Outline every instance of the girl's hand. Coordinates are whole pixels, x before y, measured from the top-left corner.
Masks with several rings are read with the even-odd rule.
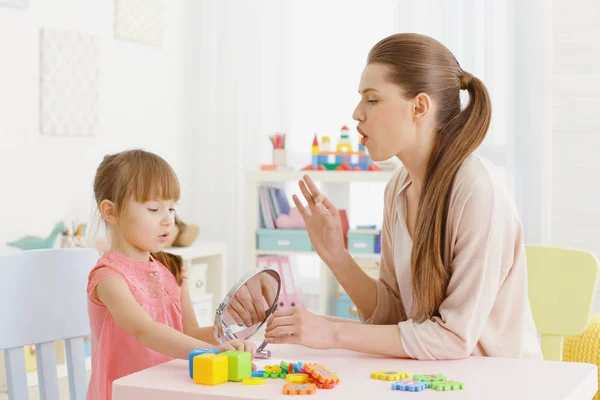
[[[329,349],[335,347],[335,329],[336,323],[328,320],[324,317],[315,315],[302,308],[296,307],[291,307],[277,310],[268,321],[265,333],[265,338],[268,344],[299,344],[310,348],[319,349]]]
[[[346,251],[344,241],[341,220],[337,209],[325,196],[321,194],[311,178],[307,175],[304,175],[303,180],[299,181],[299,186],[308,204],[308,208],[304,207],[296,194],[293,197],[294,202],[304,220],[309,237],[314,248],[323,261],[328,263],[337,259]]]
[[[249,352],[252,354],[252,358],[254,358],[256,353],[257,346],[253,342],[245,340],[241,340],[235,339],[237,340],[232,340],[222,344],[216,347],[220,353],[223,352],[232,350],[237,351]]]

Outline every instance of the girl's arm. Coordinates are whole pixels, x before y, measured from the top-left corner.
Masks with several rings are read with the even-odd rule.
[[[197,320],[191,301],[189,293],[189,287],[187,278],[184,277],[181,289],[181,303],[183,323],[183,331],[185,334],[202,341],[215,345],[219,344],[215,339],[213,333],[213,327],[199,327]]]
[[[150,349],[175,358],[187,359],[191,351],[196,348],[214,347],[213,344],[189,336],[161,323],[153,321],[132,295],[126,282],[119,278],[109,278],[100,282],[96,289],[98,299],[106,306],[117,323],[121,327]]]

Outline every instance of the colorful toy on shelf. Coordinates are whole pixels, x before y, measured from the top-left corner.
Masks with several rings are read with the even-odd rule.
[[[252,375],[252,357],[250,352],[234,351],[227,351],[227,352],[220,353],[228,357],[228,380],[233,382],[237,382],[241,381],[245,378],[250,378]]]
[[[312,147],[312,164],[307,166],[301,170],[339,170],[348,171],[352,170],[365,171],[380,171],[379,167],[373,163],[365,148],[361,142],[362,137],[359,137],[358,150],[354,151],[353,147],[350,140],[349,129],[346,125],[341,128],[340,138],[334,150],[332,150],[332,144],[329,136],[322,136],[320,145],[316,133],[314,137]]]
[[[381,380],[396,381],[409,378],[409,374],[404,372],[401,372],[393,370],[381,370],[383,371],[378,371],[371,374],[370,377],[374,379]]]
[[[206,353],[193,357],[193,379],[195,383],[206,385],[217,385],[228,381],[228,356],[221,354]]]
[[[53,248],[57,239],[60,234],[66,230],[66,225],[61,221],[56,224],[53,229],[51,233],[45,238],[34,236],[26,236],[12,242],[7,243],[8,246],[14,247],[23,250],[48,249]]]
[[[460,382],[454,381],[439,381],[437,382],[432,382],[430,385],[431,389],[438,391],[442,391],[463,390],[464,388],[464,384]]]
[[[424,390],[429,387],[429,383],[411,380],[403,380],[397,381],[392,383],[392,390],[402,391],[419,392]]]

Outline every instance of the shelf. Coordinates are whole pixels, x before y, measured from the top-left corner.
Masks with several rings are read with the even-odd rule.
[[[315,251],[298,251],[268,250],[256,250],[256,256],[266,255],[287,256],[301,255],[300,256],[308,255],[306,256],[318,256]],[[377,253],[350,253],[356,259],[372,261],[378,262],[381,258],[381,254]]]
[[[249,174],[249,179],[258,182],[274,182],[297,181],[307,174],[316,181],[323,182],[387,182],[394,174],[397,170],[389,171],[254,171]]]

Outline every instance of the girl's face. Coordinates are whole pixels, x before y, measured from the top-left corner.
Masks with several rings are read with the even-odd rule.
[[[119,230],[122,238],[139,250],[146,252],[155,253],[161,251],[164,247],[169,238],[174,226],[175,210],[174,208],[176,203],[174,200],[154,200],[143,203],[130,199],[127,204],[125,214],[119,226]]]
[[[391,83],[386,79],[389,69],[387,65],[379,63],[371,63],[366,66],[362,74],[358,91],[361,95],[361,99],[352,116],[358,123],[357,131],[364,136],[363,143],[368,150],[370,157],[375,161],[384,161],[405,151],[412,148],[416,143],[417,133],[416,124],[413,118],[414,101],[405,99],[402,90],[398,85]]]

